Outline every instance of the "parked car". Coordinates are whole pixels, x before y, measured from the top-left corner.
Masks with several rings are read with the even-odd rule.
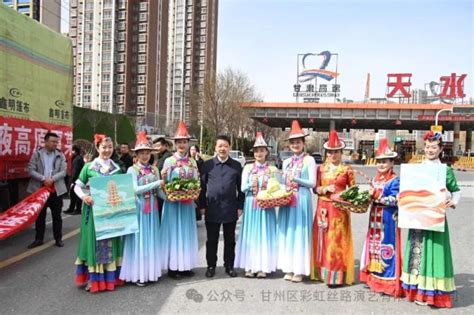
[[[235,150],[231,150],[229,154],[229,156],[233,159],[237,161],[241,164],[242,167],[244,167],[246,163],[246,160],[244,154],[240,151]]]
[[[318,164],[322,164],[323,162],[323,158],[321,154],[322,153],[317,152],[313,152],[311,155],[314,159],[317,165]]]
[[[280,151],[276,159],[275,166],[279,169],[283,168],[282,167],[282,164],[285,159],[290,158],[293,154],[293,152],[291,151]]]

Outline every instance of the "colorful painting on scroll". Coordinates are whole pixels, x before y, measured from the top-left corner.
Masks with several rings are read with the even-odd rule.
[[[400,175],[400,191],[398,203],[399,210],[398,225],[401,228],[417,229],[444,232],[445,222],[445,209],[444,204],[449,194],[446,188],[446,174],[447,170],[445,164],[402,164]]]

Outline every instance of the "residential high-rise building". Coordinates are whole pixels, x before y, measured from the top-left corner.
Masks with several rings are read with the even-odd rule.
[[[160,117],[165,122],[166,108],[166,77],[168,0],[105,0],[101,1],[87,0],[70,0],[70,38],[72,38],[75,63],[74,105],[114,113],[123,113],[137,117],[137,126],[148,126],[153,129],[158,128]]]
[[[54,1],[38,0],[0,0],[0,1],[18,11],[23,14],[32,18],[47,26],[57,32],[60,32],[61,20],[61,0]]]
[[[168,36],[168,80],[167,125],[173,125],[181,119],[191,125],[196,125],[202,118],[202,107],[199,103],[191,102],[191,98],[203,88],[206,78],[213,77],[216,70],[217,38],[218,6],[218,0],[170,0]]]

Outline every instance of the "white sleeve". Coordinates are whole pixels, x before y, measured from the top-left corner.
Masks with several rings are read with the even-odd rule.
[[[455,205],[456,207],[459,202],[461,197],[461,191],[455,191],[457,192],[452,192],[451,194],[451,198],[453,202]]]
[[[83,197],[88,196],[86,195],[88,194],[84,193],[83,188],[85,188],[85,185],[81,180],[77,179],[74,186],[74,191],[77,196],[81,199],[83,199]]]

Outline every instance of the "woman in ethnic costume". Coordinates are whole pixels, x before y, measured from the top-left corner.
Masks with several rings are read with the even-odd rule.
[[[175,279],[179,279],[183,276],[194,276],[192,269],[197,266],[198,260],[198,242],[195,205],[193,200],[172,202],[165,199],[163,210],[161,228],[161,241],[163,245],[163,268],[168,268],[168,276]],[[199,176],[197,166],[195,161],[187,155],[187,151],[190,137],[186,128],[184,122],[180,122],[174,139],[177,152],[165,160],[161,175],[164,180],[168,182],[177,177],[182,178],[193,178],[198,180]]]
[[[366,283],[370,290],[376,292],[385,294],[396,297],[401,297],[403,292],[401,286],[401,249],[400,230],[397,226],[398,218],[397,196],[399,192],[399,177],[393,172],[394,160],[397,154],[389,149],[387,139],[383,137],[380,141],[378,150],[375,157],[377,162],[377,173],[372,182],[372,189],[371,193],[373,201],[369,216],[369,225],[362,253],[360,272],[360,281]]]
[[[284,279],[289,281],[298,282],[302,282],[305,275],[310,276],[311,236],[311,226],[313,215],[312,194],[311,190],[315,187],[316,181],[316,164],[313,158],[304,152],[305,137],[309,135],[303,133],[298,121],[294,120],[292,126],[288,140],[290,141],[290,148],[294,155],[283,162],[284,179],[287,191],[293,191],[293,200],[291,204],[284,207],[280,207],[278,215],[278,268],[282,270],[285,274]]]
[[[402,274],[402,285],[406,296],[409,301],[414,301],[420,305],[428,305],[442,308],[446,307],[451,308],[453,297],[455,290],[454,275],[449,232],[448,225],[446,219],[444,232],[410,229],[404,255]],[[425,160],[421,163],[428,164],[441,164],[439,156],[443,150],[442,135],[439,133],[433,133],[431,130],[424,135],[424,142]],[[445,208],[455,208],[459,201],[461,194],[452,168],[447,167],[446,188],[450,192],[450,196],[445,203]]]
[[[344,285],[351,285],[354,281],[354,256],[351,226],[351,221],[350,212],[341,210],[334,205],[331,198],[335,194],[339,194],[346,190],[347,188],[356,184],[353,171],[350,166],[342,164],[342,151],[345,146],[344,142],[340,140],[336,130],[331,130],[328,141],[323,146],[326,151],[326,158],[324,164],[318,167],[317,177],[318,179],[315,191],[318,195],[317,210],[314,220],[313,227],[313,239],[311,264],[312,268],[311,279],[321,281],[325,283],[330,287],[336,287]]]
[[[268,146],[263,137],[261,132],[258,132],[253,147],[255,162],[244,167],[242,177],[241,191],[246,195],[245,199],[242,223],[237,244],[236,258],[234,267],[245,269],[245,276],[251,278],[266,278],[267,274],[276,271],[277,263],[277,241],[276,236],[277,229],[275,208],[262,209],[257,205],[256,196],[260,190],[265,190],[270,179],[273,178],[280,181],[277,168],[269,165],[266,159],[269,153]]]
[[[85,164],[80,174],[75,186],[74,191],[84,202],[82,213],[80,231],[79,243],[76,262],[77,269],[76,274],[76,283],[80,286],[85,285],[85,289],[93,293],[101,291],[110,291],[114,290],[116,285],[122,285],[123,281],[119,279],[123,247],[121,237],[116,237],[109,239],[101,240],[97,240],[94,226],[93,209],[93,202],[92,198],[85,190],[90,178],[102,176],[109,176],[122,173],[119,166],[110,159],[114,149],[112,139],[104,135],[96,134],[94,141],[99,156],[91,162]]]
[[[132,175],[136,195],[137,213],[139,229],[138,233],[124,235],[124,248],[123,261],[120,276],[122,280],[135,283],[139,286],[145,286],[147,282],[152,282],[157,281],[161,275],[161,258],[159,230],[160,225],[159,221],[158,204],[157,198],[158,188],[162,182],[157,168],[149,164],[152,147],[148,140],[144,132],[139,132],[134,150],[136,154],[136,163],[128,169],[127,173]]]

